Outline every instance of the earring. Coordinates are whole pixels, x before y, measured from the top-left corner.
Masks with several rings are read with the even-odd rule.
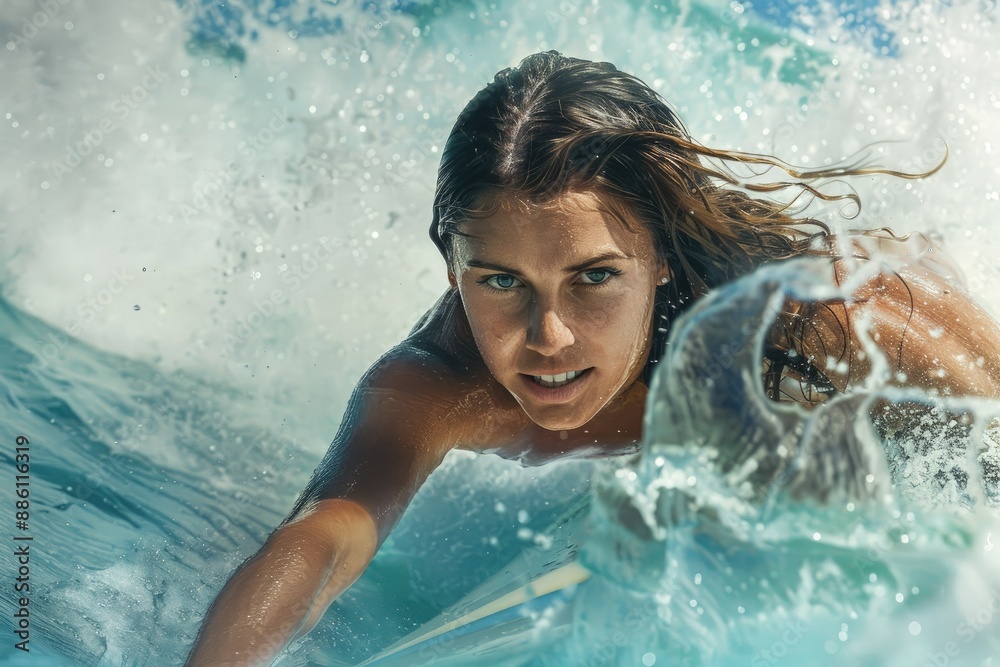
[[[662,284],[666,284],[668,281],[669,280],[665,277],[664,277],[660,279],[660,283]]]

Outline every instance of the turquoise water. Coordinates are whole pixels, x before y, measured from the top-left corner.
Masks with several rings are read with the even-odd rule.
[[[674,103],[695,137],[714,146],[775,153],[798,164],[819,165],[866,148],[883,164],[916,171],[936,164],[946,139],[952,158],[932,180],[911,183],[871,177],[853,182],[867,207],[847,224],[832,209],[815,211],[833,223],[925,231],[940,237],[965,271],[969,292],[996,315],[998,168],[996,9],[988,3],[803,4],[671,3],[291,3],[287,2],[96,4],[57,1],[0,5],[4,180],[0,184],[0,380],[3,384],[3,507],[14,506],[13,442],[23,433],[31,446],[31,655],[12,649],[11,549],[4,547],[1,664],[173,664],[182,661],[205,610],[233,568],[253,553],[289,509],[335,432],[349,392],[369,363],[403,336],[446,286],[443,265],[425,235],[439,150],[460,107],[499,69],[540,48],[611,61],[645,79]],[[996,449],[985,422],[993,405],[950,406],[953,413],[974,410],[970,434],[940,411],[884,444],[869,433],[865,405],[880,389],[808,416],[766,403],[728,400],[750,392],[755,317],[770,307],[764,295],[787,289],[817,296],[804,267],[753,276],[708,300],[675,333],[673,362],[653,392],[644,455],[637,461],[569,461],[532,469],[492,457],[455,454],[435,473],[365,575],[279,664],[355,664],[420,625],[526,549],[545,553],[552,521],[575,499],[591,497],[591,528],[580,557],[596,574],[570,601],[569,641],[547,637],[543,621],[535,644],[511,664],[982,665],[998,654],[992,594],[998,587],[994,479],[982,473]],[[780,442],[791,460],[824,461],[825,466],[779,466],[760,453],[776,452]],[[15,531],[11,509],[2,518],[8,545]]]

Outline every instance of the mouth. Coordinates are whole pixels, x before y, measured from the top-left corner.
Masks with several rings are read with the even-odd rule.
[[[535,382],[547,388],[555,388],[564,386],[573,382],[578,378],[590,370],[590,368],[576,371],[571,371],[554,375],[534,375],[530,376]]]
[[[553,375],[542,374],[536,375],[520,374],[520,381],[523,389],[533,400],[548,404],[564,403],[572,400],[581,394],[591,382],[593,367],[577,371],[570,371]]]

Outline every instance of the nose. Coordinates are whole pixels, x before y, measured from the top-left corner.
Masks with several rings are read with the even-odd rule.
[[[530,319],[526,336],[526,347],[545,356],[553,356],[574,344],[575,338],[571,330],[567,325],[562,315],[550,304],[543,303],[540,299],[535,299],[531,307]]]

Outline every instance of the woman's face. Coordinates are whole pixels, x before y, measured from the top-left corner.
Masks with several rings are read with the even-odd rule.
[[[535,423],[550,430],[567,430],[583,426],[640,376],[650,349],[655,288],[670,275],[667,267],[658,265],[651,233],[638,223],[631,232],[613,216],[599,210],[599,198],[591,193],[571,193],[544,207],[505,207],[491,217],[464,222],[459,230],[468,236],[454,236],[454,256],[448,280],[458,288],[481,356],[494,377],[509,391]]]

